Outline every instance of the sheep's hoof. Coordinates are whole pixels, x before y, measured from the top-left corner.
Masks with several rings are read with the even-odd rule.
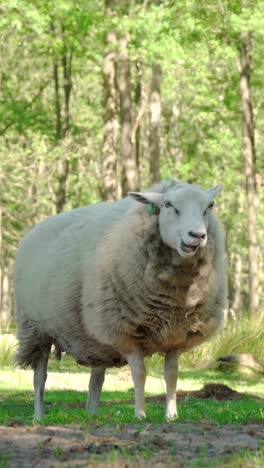
[[[43,423],[43,416],[39,417],[40,416],[36,417],[36,415],[33,419],[33,425],[38,425]]]
[[[166,421],[168,422],[172,422],[177,420],[178,419],[178,415],[177,412],[169,412],[167,413],[166,414]]]
[[[98,406],[94,407],[96,406],[89,405],[89,407],[87,404],[86,409],[86,413],[87,411],[88,415],[93,416],[97,414]]]
[[[146,414],[145,411],[141,411],[143,410],[139,411],[135,413],[135,417],[140,420],[144,420],[146,418]]]

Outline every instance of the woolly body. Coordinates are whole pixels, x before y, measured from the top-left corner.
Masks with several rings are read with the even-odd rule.
[[[182,259],[177,252],[164,244],[160,238],[157,215],[149,215],[145,207],[138,207],[134,212],[114,226],[98,247],[97,254],[93,259],[94,264],[89,262],[90,268],[84,272],[84,280],[82,318],[87,330],[102,343],[111,345],[123,355],[128,353],[139,346],[144,355],[160,352],[166,352],[176,347],[181,351],[189,349],[194,343],[206,340],[221,324],[223,316],[224,292],[223,255],[221,239],[214,239],[219,232],[215,217],[210,227],[207,246],[190,259]]]
[[[35,370],[44,352],[48,353],[53,342],[58,352],[65,351],[73,356],[80,363],[88,366],[105,368],[126,364],[135,353],[142,357],[157,352],[169,353],[186,351],[209,338],[219,327],[222,322],[226,296],[225,291],[224,244],[218,222],[212,212],[208,215],[207,240],[205,247],[196,249],[194,254],[181,254],[165,242],[162,236],[161,215],[150,214],[145,205],[136,204],[130,197],[118,202],[104,203],[75,210],[49,218],[34,228],[23,240],[17,254],[15,265],[14,280],[17,313],[19,348],[16,361],[22,365],[32,365]],[[158,184],[149,196],[156,198],[155,192],[171,192],[180,187],[187,187],[191,199],[199,195],[201,188],[173,181]],[[132,371],[138,367],[133,358]],[[187,252],[191,247],[183,243]],[[142,407],[137,414],[144,414]]]

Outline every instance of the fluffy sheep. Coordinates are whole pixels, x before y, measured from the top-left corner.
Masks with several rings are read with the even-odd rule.
[[[62,350],[73,356],[77,362],[92,368],[87,409],[93,415],[98,409],[106,368],[129,364],[135,389],[135,416],[145,418],[144,388],[146,377],[144,357],[159,352],[165,355],[164,374],[166,385],[166,418],[171,419],[177,417],[176,394],[179,354],[200,344],[212,336],[222,324],[226,301],[226,285],[224,239],[218,222],[213,212],[214,198],[220,190],[220,186],[204,191],[199,186],[177,181],[166,181],[145,192],[131,192],[129,197],[117,202],[100,203],[50,217],[32,229],[22,241],[16,256],[14,272],[14,285],[17,314],[17,325],[19,345],[16,360],[19,365],[32,367],[34,371],[35,406],[35,419],[42,419],[44,412],[43,397],[50,351],[53,344],[59,357]]]

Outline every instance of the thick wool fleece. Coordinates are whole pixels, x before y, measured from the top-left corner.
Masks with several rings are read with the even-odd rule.
[[[218,328],[222,321],[225,302],[224,242],[215,215],[210,215],[207,247],[200,249],[191,259],[184,259],[174,250],[168,247],[161,241],[157,216],[149,213],[147,207],[127,198],[119,202],[90,206],[49,218],[31,231],[22,242],[17,256],[14,275],[19,345],[17,360],[18,364],[35,366],[42,354],[49,351],[52,344],[56,346],[58,357],[63,350],[74,356],[77,361],[88,366],[112,367],[126,364],[126,355],[136,348],[146,355],[158,352],[165,352],[173,348],[185,351],[208,339]],[[163,192],[173,188],[178,182],[170,181],[154,186],[151,191]]]
[[[208,243],[204,249],[199,249],[196,255],[189,259],[184,259],[174,250],[164,245],[160,237],[157,216],[149,214],[146,207],[138,206],[130,215],[114,226],[98,246],[96,255],[84,274],[82,302],[82,319],[86,328],[99,342],[112,346],[124,356],[136,348],[141,350],[145,356],[157,352],[165,352],[174,348],[185,351],[206,340],[218,329],[222,322],[225,303],[224,254],[223,241],[217,220],[212,213],[208,233]]]

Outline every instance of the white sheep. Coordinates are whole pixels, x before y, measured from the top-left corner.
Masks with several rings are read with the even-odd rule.
[[[215,197],[221,186],[205,191],[198,186],[176,181],[166,181],[145,192],[131,192],[129,197],[117,202],[101,203],[53,216],[36,226],[22,241],[15,260],[14,279],[19,347],[16,360],[22,366],[32,365],[34,372],[35,406],[35,419],[42,419],[44,412],[43,397],[51,345],[55,345],[58,355],[64,350],[82,364],[92,368],[87,409],[92,415],[97,411],[106,368],[130,364],[135,390],[135,416],[145,418],[144,388],[146,377],[144,357],[160,351],[165,355],[164,374],[167,392],[166,417],[170,419],[177,417],[176,390],[178,371],[178,355],[209,339],[221,325],[226,301],[226,283],[224,241],[218,222],[212,211]]]

